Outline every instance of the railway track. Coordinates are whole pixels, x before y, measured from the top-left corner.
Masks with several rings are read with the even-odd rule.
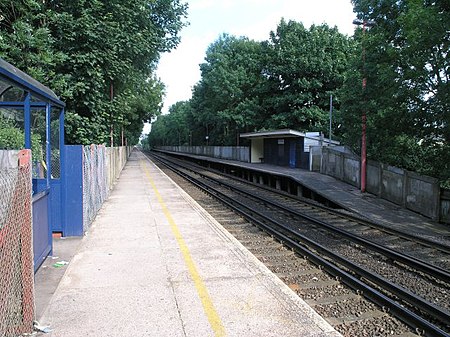
[[[282,279],[342,333],[349,336],[412,336],[412,331],[427,336],[449,336],[449,301],[450,289],[448,267],[450,247],[443,243],[438,243],[384,228],[357,217],[333,210],[233,177],[223,175],[193,164],[152,155],[152,157],[209,194],[226,207],[216,205],[210,210],[207,202],[204,206],[221,223]],[[406,246],[415,247],[407,254],[402,253]],[[238,220],[228,212],[238,213],[242,218]],[[433,258],[422,259],[423,255],[428,258],[430,251]],[[399,322],[396,318],[406,323],[410,328]]]

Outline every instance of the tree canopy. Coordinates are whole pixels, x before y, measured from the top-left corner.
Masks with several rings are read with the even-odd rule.
[[[360,136],[361,114],[364,110],[367,115],[367,141],[369,157],[386,163],[436,177],[450,186],[450,101],[448,81],[450,74],[448,57],[450,35],[448,29],[450,3],[446,1],[408,0],[397,1],[353,0],[355,11],[361,20],[370,20],[376,24],[364,33],[361,28],[355,33],[355,40],[359,42],[359,53],[355,55],[341,92],[343,129],[341,135],[344,142],[358,149]],[[363,96],[361,85],[361,77],[367,77],[367,88]],[[365,57],[364,66],[361,56],[364,50]]]
[[[75,0],[51,1],[23,0],[0,3],[0,56],[31,75],[58,93],[67,105],[66,131],[68,143],[104,143],[109,141],[110,129],[114,131],[115,143],[120,144],[122,130],[131,144],[136,143],[145,121],[160,113],[164,85],[155,77],[154,72],[161,53],[171,50],[179,43],[178,33],[184,24],[183,19],[186,15],[186,5],[177,0],[124,0]]]
[[[439,178],[444,186],[450,186],[450,153],[449,42],[450,2],[446,0],[352,0],[355,13],[360,20],[375,23],[370,29],[356,28],[354,37],[349,37],[326,25],[305,27],[299,22],[282,20],[266,41],[258,42],[246,38],[223,34],[207,48],[204,62],[200,65],[201,79],[193,88],[191,100],[171,106],[169,115],[159,117],[152,127],[152,133],[147,142],[154,145],[238,145],[240,132],[285,128],[327,133],[330,94],[334,97],[334,136],[356,151],[360,149],[362,112],[367,115],[367,146],[369,158]],[[107,143],[112,129],[116,144],[120,144],[122,132],[133,143],[137,142],[143,123],[160,114],[164,86],[155,76],[155,70],[160,54],[174,48],[179,42],[178,33],[183,26],[187,5],[178,0],[110,0],[15,0],[0,2],[0,56],[53,89],[67,104],[66,132],[69,143]],[[364,77],[367,85],[363,93],[361,84]]]
[[[211,44],[206,52],[205,62],[200,65],[201,79],[193,89],[191,100],[183,102],[182,117],[190,135],[192,145],[206,145],[206,135],[210,145],[237,145],[239,132],[290,128],[305,131],[321,131],[327,134],[329,98],[332,93],[334,104],[333,136],[358,152],[361,144],[361,118],[364,111],[367,117],[367,158],[439,178],[443,186],[450,187],[450,131],[449,64],[448,58],[450,34],[448,29],[450,2],[446,0],[353,0],[354,10],[359,20],[374,22],[373,27],[366,29],[356,28],[354,37],[347,37],[328,25],[312,26],[308,29],[298,22],[282,20],[266,41],[256,42],[244,37],[236,37],[224,34]],[[153,123],[153,129],[164,135],[164,145],[180,145],[175,133],[165,132],[163,123],[171,117],[166,117]],[[150,136],[150,144],[158,144],[157,133]],[[366,79],[366,90],[362,90],[362,78]]]
[[[328,123],[329,98],[342,84],[353,44],[351,39],[326,25],[314,26],[307,29],[300,23],[282,20],[275,31],[270,34],[270,40],[257,42],[244,37],[237,37],[226,34],[222,35],[207,48],[205,62],[200,65],[201,79],[193,88],[191,100],[184,103],[184,124],[189,127],[193,144],[235,145],[239,143],[239,133],[267,129],[288,127],[305,131],[326,131]],[[163,133],[165,145],[178,145],[178,139],[170,132]],[[153,124],[155,130],[160,130],[167,119],[163,117]],[[152,131],[151,139],[157,143],[163,143],[156,136],[157,131]]]
[[[263,74],[267,79],[263,103],[268,114],[265,128],[292,128],[304,131],[325,131],[325,127],[328,123],[328,116],[330,95],[335,93],[341,86],[344,80],[344,76],[352,50],[352,41],[344,35],[338,32],[337,28],[331,28],[326,25],[312,26],[307,30],[301,23],[292,21],[286,22],[282,19],[275,32],[271,32],[269,41],[264,43],[267,49],[267,59],[264,65]],[[338,109],[337,101],[335,108]]]

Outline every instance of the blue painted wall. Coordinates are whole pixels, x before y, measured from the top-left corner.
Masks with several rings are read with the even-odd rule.
[[[61,164],[64,165],[64,173],[61,179],[63,179],[61,187],[61,206],[62,232],[64,236],[83,236],[83,147],[80,145],[64,145],[64,162]]]
[[[34,270],[35,272],[44,261],[47,256],[51,253],[52,249],[52,245],[51,234],[49,226],[48,212],[49,206],[48,208],[49,193],[43,192],[33,197],[32,209],[33,225],[33,242],[34,264]]]

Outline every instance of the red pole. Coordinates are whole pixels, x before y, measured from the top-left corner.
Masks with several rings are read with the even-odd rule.
[[[366,189],[366,164],[367,160],[366,153],[366,115],[365,110],[362,115],[362,135],[361,156],[361,192],[365,193]]]
[[[365,110],[366,106],[365,101],[366,97],[365,93],[367,81],[366,77],[365,68],[365,49],[363,44],[362,52],[363,70],[363,74],[362,87],[364,104],[362,116],[362,130],[361,153],[361,192],[365,193],[366,189],[366,164],[367,160],[366,151],[366,114]],[[363,25],[363,40],[364,38],[364,34],[366,30],[366,23],[364,20]],[[363,42],[364,44],[364,39]]]

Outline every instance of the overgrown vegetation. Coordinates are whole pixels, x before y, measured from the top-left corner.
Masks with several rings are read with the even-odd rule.
[[[157,0],[153,1],[139,0],[65,0],[61,1],[43,0],[13,0],[0,2],[0,56],[54,90],[67,105],[66,130],[67,141],[72,144],[109,143],[110,129],[114,131],[115,144],[120,144],[122,131],[130,144],[136,144],[145,121],[160,113],[164,85],[156,79],[154,73],[160,54],[174,48],[179,42],[178,32],[182,28],[187,6],[178,0]]]
[[[245,38],[223,35],[211,44],[206,53],[205,61],[201,66],[201,79],[193,90],[191,100],[173,105],[168,116],[161,116],[152,126],[152,132],[144,142],[147,146],[164,145],[207,145],[206,136],[210,145],[237,145],[240,132],[288,128],[304,131],[321,131],[327,134],[329,98],[333,93],[334,105],[333,137],[359,152],[361,139],[361,116],[364,111],[367,116],[367,142],[368,158],[439,178],[443,186],[450,187],[450,132],[449,63],[448,59],[449,43],[450,2],[446,0],[431,1],[425,0],[353,0],[354,10],[359,19],[374,22],[375,26],[363,32],[361,27],[357,28],[353,37],[348,37],[325,25],[306,28],[300,23],[282,20],[267,41],[257,42]],[[363,96],[361,82],[364,76],[367,80],[367,86]]]
[[[367,148],[369,157],[389,164],[439,178],[444,186],[450,187],[450,100],[448,83],[450,75],[450,70],[448,58],[450,35],[448,28],[450,20],[450,2],[446,0],[431,1],[425,0],[380,1],[368,0],[353,0],[355,10],[360,19],[373,21],[376,25],[363,34],[361,28],[356,31],[355,40],[359,42],[359,55],[355,54],[346,77],[346,81],[340,92],[342,103],[341,116],[342,123],[341,140],[355,149],[359,149],[360,139],[361,111],[367,112]],[[360,84],[363,73],[367,80],[367,89],[363,98]],[[364,47],[365,53],[365,66],[363,71],[361,51]]]
[[[19,127],[16,124],[12,119],[8,119],[2,116],[2,112],[0,108],[0,150],[6,149],[7,150],[11,149],[15,150],[24,148],[25,138],[24,131]],[[39,162],[43,160],[42,139],[39,134],[32,134],[31,137],[32,152],[33,154],[33,160]]]
[[[327,133],[330,94],[334,97],[333,136],[359,152],[361,135],[361,114],[367,113],[367,142],[369,158],[439,178],[443,186],[450,187],[450,155],[449,42],[450,2],[446,0],[352,0],[357,18],[375,22],[375,26],[363,33],[361,28],[356,28],[354,37],[348,37],[325,25],[306,28],[299,22],[281,20],[277,28],[262,42],[224,34],[210,45],[201,68],[201,79],[194,87],[190,101],[178,102],[169,109],[170,113],[157,119],[148,138],[143,142],[147,145],[238,145],[240,132],[286,128]],[[173,49],[179,42],[179,33],[186,15],[186,5],[179,0],[111,0],[42,0],[0,1],[0,56],[53,89],[67,104],[66,132],[68,143],[108,143],[111,129],[116,145],[121,143],[122,130],[130,145],[137,142],[144,122],[160,114],[164,85],[153,75],[160,53]],[[11,136],[3,136],[6,142],[19,138],[14,129],[3,126],[3,134],[9,130]],[[367,88],[363,95],[361,84],[363,76],[367,79]]]
[[[349,58],[354,48],[352,40],[327,25],[313,26],[307,30],[301,23],[282,20],[275,31],[270,34],[270,39],[263,42],[256,42],[244,37],[239,38],[224,34],[209,46],[204,63],[200,65],[201,79],[193,89],[192,98],[187,102],[181,102],[171,107],[169,115],[159,117],[148,140],[155,145],[167,144],[174,145],[192,143],[198,145],[205,145],[207,136],[209,144],[220,145],[237,145],[239,133],[263,129],[292,128],[307,131],[326,131],[328,123],[329,97],[337,91],[342,85]],[[185,125],[189,129],[180,135],[171,129],[184,129]],[[335,105],[335,109],[340,109],[338,100]]]

